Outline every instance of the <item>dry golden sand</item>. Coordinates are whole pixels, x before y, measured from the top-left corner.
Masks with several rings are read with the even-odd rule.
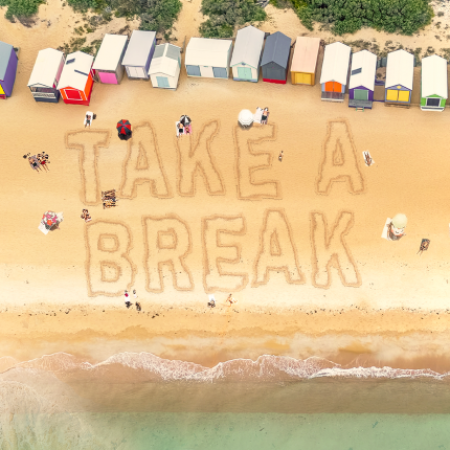
[[[76,343],[101,339],[136,340],[189,337],[222,339],[220,358],[244,354],[243,348],[226,354],[229,339],[260,336],[290,337],[300,333],[311,338],[328,335],[363,336],[422,336],[433,333],[445,336],[448,330],[449,262],[450,249],[448,200],[448,111],[441,114],[424,113],[414,106],[410,110],[387,108],[377,103],[372,111],[358,113],[344,104],[320,102],[320,87],[282,86],[187,78],[183,69],[176,93],[153,89],[149,83],[124,79],[119,87],[95,84],[90,107],[35,103],[26,86],[38,49],[59,46],[71,39],[74,13],[53,1],[41,7],[36,27],[28,28],[0,19],[0,39],[22,48],[13,96],[0,105],[4,118],[8,118],[8,133],[2,132],[2,196],[5,218],[2,224],[2,250],[0,254],[1,309],[0,318],[0,353],[25,359],[41,353],[78,348]],[[122,258],[107,257],[103,275],[111,282],[99,282],[97,235],[108,234],[99,248],[114,246],[115,232],[122,246],[131,237],[128,256],[131,266]],[[327,186],[318,182],[325,155],[347,163],[354,185],[344,181]],[[195,36],[201,17],[198,0],[184,3],[175,34],[180,44],[185,37]],[[242,108],[254,110],[257,106],[270,107],[270,126],[255,127],[245,135],[236,128],[236,117]],[[268,8],[272,21],[261,26],[265,31],[278,29],[293,37],[306,32],[292,12]],[[403,211],[409,220],[406,237],[399,242],[388,242],[379,238],[386,218]],[[333,242],[340,256],[340,271],[325,266],[329,255],[324,252],[322,218],[330,229],[339,217],[341,221]],[[36,229],[44,210],[64,211],[62,229],[45,236]],[[183,263],[176,261],[176,279],[167,267],[157,272],[158,255],[170,254],[172,245],[185,249]],[[46,151],[50,156],[50,172],[35,174],[21,155]],[[194,136],[176,141],[173,124],[183,112],[192,116]],[[127,117],[135,128],[134,139],[127,144],[116,139],[115,122]],[[145,313],[124,310],[122,290],[136,288]],[[99,201],[99,190],[118,189],[120,200],[116,209],[103,210]],[[425,47],[434,34],[433,24],[424,36],[394,37],[404,45]],[[202,155],[203,171],[210,184],[198,173],[191,185],[189,152]],[[134,185],[132,179],[146,163],[157,182]],[[391,39],[388,35],[365,29],[350,39]],[[105,141],[94,160],[86,150],[85,164],[79,159],[84,147]],[[216,291],[217,311],[205,312],[206,292]],[[98,114],[90,131],[82,129],[84,113],[88,109]],[[239,301],[236,311],[221,308],[230,290]],[[369,169],[363,164],[361,152],[368,149],[377,163]],[[158,220],[169,217],[168,230],[156,241]],[[115,19],[109,26],[95,33],[119,31],[126,23]],[[286,353],[283,344],[255,346],[277,354]],[[79,215],[87,204],[93,221],[88,228]],[[431,239],[430,249],[420,257],[417,253],[422,238]],[[218,256],[230,260],[233,264],[216,265]],[[318,31],[306,34],[330,38],[329,33]],[[267,169],[249,174],[249,169],[266,165]],[[217,236],[214,226],[232,233]],[[282,149],[285,155],[282,164],[276,158]],[[138,140],[148,154],[139,154]],[[315,269],[315,255],[323,263]],[[249,146],[245,143],[249,135],[255,141]],[[254,156],[250,152],[265,153],[270,156]],[[118,262],[123,265],[118,272],[113,265]],[[278,269],[265,272],[275,262]]]

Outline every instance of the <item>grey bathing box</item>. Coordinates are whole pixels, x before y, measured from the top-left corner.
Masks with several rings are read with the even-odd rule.
[[[261,64],[263,79],[262,81],[282,84],[286,83],[290,53],[291,39],[282,33],[281,32],[277,32],[267,37],[263,53]]]
[[[132,79],[149,79],[148,72],[155,48],[156,44],[156,33],[152,31],[147,31],[135,30],[132,34],[127,50],[123,59],[122,64],[125,67],[128,77]]]

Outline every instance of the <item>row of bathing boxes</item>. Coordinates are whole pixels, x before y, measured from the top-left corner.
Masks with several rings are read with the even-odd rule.
[[[67,104],[89,105],[95,79],[103,84],[119,84],[125,71],[130,79],[150,79],[153,87],[172,90],[177,89],[181,66],[181,48],[168,43],[156,45],[156,33],[135,30],[129,41],[127,36],[106,34],[95,57],[80,51],[69,54],[66,59],[62,52],[49,48],[39,52],[29,80],[28,86],[35,100],[45,102],[58,102],[60,95]],[[292,46],[290,38],[280,32],[269,35],[250,25],[238,31],[234,46],[232,40],[192,38],[186,48],[184,63],[187,75],[191,77],[228,79],[231,71],[235,81],[258,82],[261,73],[264,82],[286,84],[290,61],[291,84],[315,85],[320,45],[320,38],[298,37]],[[349,107],[371,108],[374,98],[378,60],[376,55],[366,49],[352,54],[350,46],[338,42],[325,46],[320,80],[322,100],[342,102],[348,90]],[[404,50],[397,50],[388,54],[386,64],[386,75],[384,83],[384,100],[387,104],[410,105],[413,86],[414,55]],[[448,96],[447,61],[436,55],[422,59],[421,106],[422,110],[443,111]],[[0,41],[0,99],[11,95],[17,70],[18,58],[14,47]]]

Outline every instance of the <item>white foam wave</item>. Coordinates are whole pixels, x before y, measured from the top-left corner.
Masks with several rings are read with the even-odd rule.
[[[192,362],[164,359],[149,353],[124,352],[112,356],[104,361],[95,364],[80,360],[67,353],[57,353],[21,363],[8,361],[6,372],[15,368],[50,372],[59,379],[65,381],[102,381],[109,382],[178,381],[212,382],[217,381],[290,381],[328,377],[333,378],[377,379],[420,378],[424,377],[442,380],[449,376],[449,372],[441,373],[427,369],[404,369],[388,367],[345,367],[322,358],[314,357],[302,360],[284,356],[262,355],[255,360],[247,359],[235,359],[219,363],[212,367],[206,367]]]

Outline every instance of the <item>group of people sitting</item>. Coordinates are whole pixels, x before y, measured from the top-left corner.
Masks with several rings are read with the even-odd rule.
[[[48,172],[48,164],[50,163],[49,159],[49,155],[44,152],[41,153],[36,155],[30,156],[30,152],[26,155],[24,155],[24,158],[28,158],[28,161],[32,169],[38,172],[42,169],[43,169]]]
[[[92,219],[87,209],[83,209],[82,212],[81,218],[85,220],[86,223],[90,222]]]
[[[106,208],[115,207],[118,200],[116,197],[115,189],[107,191],[102,191],[102,198],[103,206],[104,210]]]

